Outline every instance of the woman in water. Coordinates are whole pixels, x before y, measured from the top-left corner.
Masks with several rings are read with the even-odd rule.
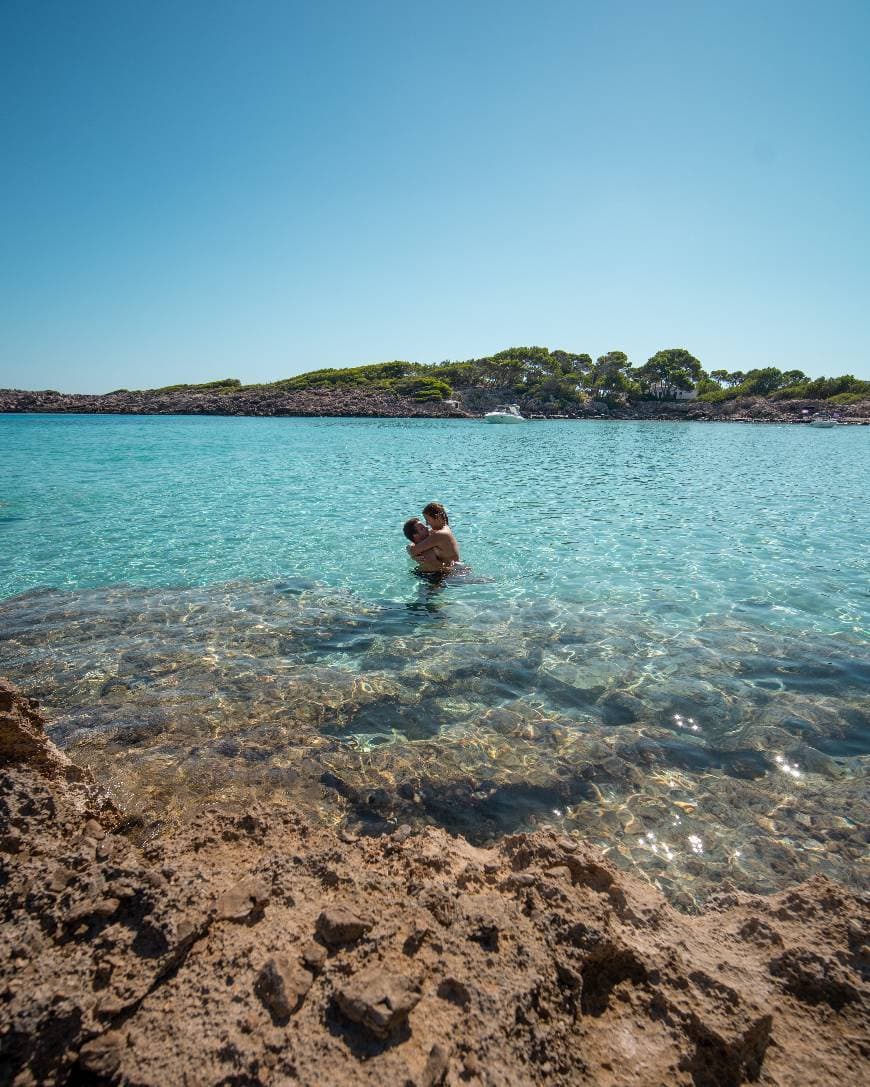
[[[460,555],[457,542],[449,525],[448,515],[443,505],[437,502],[430,502],[422,511],[428,527],[424,526],[415,519],[406,523],[403,530],[407,538],[412,541],[407,548],[408,553],[417,561],[424,572],[450,573],[460,562]]]

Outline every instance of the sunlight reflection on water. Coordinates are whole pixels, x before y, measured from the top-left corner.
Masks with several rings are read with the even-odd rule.
[[[53,737],[112,785],[124,806],[175,816],[203,801],[243,804],[254,795],[288,795],[328,820],[348,817],[376,830],[397,819],[439,822],[479,840],[545,821],[582,834],[603,846],[618,863],[643,871],[676,900],[688,905],[726,875],[745,886],[763,891],[819,871],[856,884],[863,878],[867,817],[865,765],[870,743],[870,715],[864,698],[870,667],[853,645],[823,646],[815,642],[735,627],[728,617],[680,639],[670,635],[668,655],[660,655],[661,631],[617,611],[549,605],[543,620],[513,606],[496,621],[490,611],[454,618],[448,587],[435,614],[398,605],[372,604],[327,586],[261,582],[176,590],[123,588],[25,594],[0,604],[3,655],[15,679],[45,699],[54,713]],[[756,684],[765,675],[777,674],[784,685],[773,692]]]
[[[112,785],[125,804],[171,817],[204,800],[245,805],[252,795],[286,795],[330,821],[348,818],[376,831],[397,819],[439,822],[479,840],[546,820],[598,842],[616,862],[646,874],[678,902],[692,904],[725,876],[748,888],[768,890],[819,871],[856,884],[866,879],[866,762],[870,745],[867,556],[869,498],[866,431],[808,433],[800,429],[568,423],[503,429],[437,422],[1,417],[0,448],[6,469],[0,521],[0,667],[53,710],[55,739]],[[474,576],[438,587],[410,576],[399,525],[433,496],[445,500]]]

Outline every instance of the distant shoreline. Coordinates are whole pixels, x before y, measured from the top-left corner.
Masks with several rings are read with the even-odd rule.
[[[454,401],[431,400],[423,402],[393,392],[338,388],[315,388],[298,391],[268,389],[225,392],[161,391],[121,391],[105,394],[69,394],[50,391],[0,390],[0,414],[85,414],[98,415],[338,418],[479,419],[499,402],[518,398],[508,389],[462,389]],[[811,400],[772,400],[762,397],[744,397],[717,403],[695,400],[663,401],[647,400],[615,405],[593,400],[569,408],[519,398],[521,411],[533,421],[554,421],[596,419],[636,421],[675,421],[807,424],[812,414],[826,410],[824,402]],[[870,399],[838,408],[841,422],[852,425],[870,425]]]

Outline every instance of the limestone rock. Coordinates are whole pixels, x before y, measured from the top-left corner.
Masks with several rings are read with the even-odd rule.
[[[30,769],[50,777],[62,776],[71,781],[84,781],[90,779],[90,775],[73,764],[45,735],[46,718],[36,709],[34,700],[28,699],[10,682],[0,678],[0,764],[24,764]],[[7,852],[16,851],[7,847]]]
[[[255,878],[248,878],[241,881],[223,893],[218,900],[216,906],[216,912],[218,919],[225,920],[242,921],[247,919],[256,911],[260,911],[268,903],[270,896],[270,891],[262,879]]]
[[[419,1001],[421,995],[419,987],[403,976],[390,973],[379,967],[373,967],[359,973],[337,989],[336,996],[340,1008],[348,1018],[362,1025],[378,1038],[386,1038],[402,1024]]]
[[[322,968],[326,960],[327,956],[326,950],[319,944],[311,940],[302,950],[302,959],[308,969],[317,974]]]
[[[443,1044],[435,1043],[429,1053],[421,1081],[422,1087],[437,1087],[444,1082],[449,1066],[449,1058],[447,1049]]]
[[[744,1083],[836,1087],[870,1080],[865,1039],[870,1012],[866,939],[870,926],[869,898],[821,877],[766,897],[727,885],[699,915],[684,915],[667,903],[656,888],[625,873],[589,843],[548,831],[511,835],[484,852],[432,826],[398,848],[390,836],[343,842],[335,832],[271,801],[247,813],[215,808],[158,829],[143,847],[117,827],[102,840],[103,810],[94,815],[92,784],[67,777],[51,746],[36,729],[29,756],[0,764],[0,840],[14,839],[15,852],[0,852],[0,1080],[20,1087],[112,1082],[158,1087],[174,1084],[360,1085],[524,1084],[704,1087]],[[16,692],[4,716],[27,722],[34,707]],[[337,902],[324,873],[354,891]]]
[[[280,955],[268,959],[259,972],[256,983],[257,994],[276,1020],[285,1021],[298,1009],[313,983],[313,975],[296,960]]]
[[[360,939],[371,927],[371,923],[358,916],[349,906],[339,903],[328,907],[321,912],[317,919],[316,930],[325,943],[331,946],[336,946],[353,943]]]

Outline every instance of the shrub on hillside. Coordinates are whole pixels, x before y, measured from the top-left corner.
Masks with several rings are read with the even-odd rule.
[[[219,393],[234,392],[241,388],[241,381],[236,378],[226,378],[203,383],[194,384],[186,383],[171,385],[150,390],[149,391],[155,393],[188,392],[215,392]]]
[[[702,376],[696,385],[695,389],[698,399],[703,398],[712,393],[716,393],[723,391],[717,381],[714,380],[707,376]]]
[[[306,373],[274,383],[274,387],[292,391],[299,391],[316,388],[329,388],[339,386],[362,387],[387,387],[390,383],[407,375],[426,370],[421,365],[402,361],[346,368],[326,368]]]
[[[473,363],[465,362],[448,362],[436,365],[427,370],[427,376],[444,381],[453,388],[474,386],[479,375]]]
[[[707,391],[698,395],[697,400],[710,403],[720,403],[734,398],[733,390],[719,389]]]
[[[843,406],[858,403],[870,399],[870,393],[850,392],[840,393],[826,399],[825,403],[829,405],[834,405]]]
[[[449,399],[452,391],[450,385],[443,381],[427,376],[405,378],[396,382],[393,386],[396,392],[402,395],[411,397],[419,402]]]
[[[809,399],[807,391],[809,382],[798,383],[775,391],[770,394],[770,399],[775,400],[800,399]]]

